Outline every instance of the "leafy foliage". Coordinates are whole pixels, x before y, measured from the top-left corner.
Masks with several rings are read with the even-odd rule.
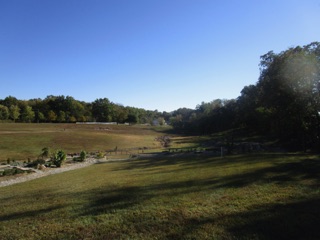
[[[119,104],[114,103],[105,98],[100,98],[91,103],[82,102],[74,99],[73,97],[67,96],[54,96],[50,95],[43,99],[31,99],[27,101],[19,100],[14,97],[9,96],[2,100],[0,98],[0,120],[7,120],[9,119],[16,122],[52,122],[67,123],[92,121],[125,123],[126,122],[134,124],[137,123],[147,123],[151,124],[153,120],[158,119],[162,115],[156,111],[150,111],[143,109],[131,107],[125,107]],[[167,121],[169,117],[165,119]]]
[[[42,159],[47,158],[50,156],[50,149],[48,147],[44,147],[43,149],[42,147],[42,151],[40,157],[41,155]]]
[[[57,150],[53,155],[52,161],[55,166],[56,164],[56,167],[61,167],[62,163],[66,160],[66,156],[65,152],[61,150]]]
[[[85,161],[85,160],[87,156],[87,155],[86,151],[82,150],[80,153],[80,159],[79,157],[80,161]]]
[[[295,149],[307,150],[308,149],[319,149],[320,143],[320,42],[315,42],[305,46],[292,48],[277,54],[271,51],[261,57],[260,68],[260,75],[259,80],[256,85],[245,86],[236,100],[225,100],[217,99],[211,102],[198,105],[196,110],[189,110],[181,109],[174,112],[171,121],[172,125],[178,130],[204,134],[212,133],[234,128],[239,128],[243,127],[256,130],[260,133],[274,135],[289,147]]]

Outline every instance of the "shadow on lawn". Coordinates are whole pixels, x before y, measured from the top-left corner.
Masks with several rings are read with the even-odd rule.
[[[164,237],[160,239],[196,239],[202,231],[206,231],[207,236],[228,239],[320,239],[320,233],[318,229],[320,225],[320,198],[302,199],[291,199],[289,203],[257,205],[243,212],[214,214],[209,216],[201,213],[196,216],[190,215],[188,210],[184,208],[172,211],[167,207],[165,211],[167,215],[163,217],[164,214],[159,214],[156,209],[147,209],[144,213],[143,206],[145,201],[158,196],[148,194],[140,188],[132,188],[125,188],[103,194],[92,201],[90,206],[87,206],[82,216],[93,216],[103,214],[122,214],[120,210],[126,209],[125,214],[122,218],[122,224],[130,227],[140,234],[148,232],[152,232],[153,237],[159,234]],[[124,233],[130,236],[130,232],[118,232],[116,236],[120,238]],[[214,231],[219,229],[223,228],[223,234]],[[138,211],[134,206],[140,204]],[[150,186],[150,188],[157,188],[160,186]],[[180,186],[177,185],[172,187],[178,188]],[[180,183],[183,185],[187,183]]]
[[[256,153],[250,154],[234,155],[224,156],[221,158],[221,152],[206,152],[202,153],[188,152],[179,152],[171,153],[163,152],[165,153],[145,154],[140,154],[137,159],[130,159],[125,162],[129,164],[121,166],[123,167],[118,170],[128,170],[140,168],[142,169],[146,168],[178,164],[181,164],[185,166],[190,166],[202,164],[206,164],[211,167],[217,167],[231,163],[244,163],[268,162],[272,162],[273,159],[278,158],[297,157],[304,156],[308,156],[305,154],[289,154],[280,153],[282,154],[272,153]]]
[[[236,168],[236,164],[240,164],[244,172],[240,173],[227,175],[219,179],[210,179],[202,183],[202,181],[196,181],[196,184],[205,185],[210,185],[214,184],[215,187],[241,187],[255,183],[276,183],[280,184],[288,181],[313,180],[320,184],[320,161],[317,159],[313,159],[303,158],[308,156],[304,154],[251,154],[232,157],[221,158],[210,155],[184,154],[178,155],[165,155],[161,154],[153,157],[127,161],[118,168],[116,171],[140,169],[147,171],[151,171],[157,167],[161,167],[161,171],[159,174],[170,172],[190,170],[191,169],[195,171],[199,168],[212,168],[212,170],[224,168]],[[265,166],[259,166],[254,169],[250,169],[250,165],[264,162],[268,164]],[[280,159],[293,158],[299,158],[302,160],[292,160],[284,161]],[[169,167],[175,165],[179,165],[179,167],[172,169]],[[249,168],[242,167],[247,165]],[[168,170],[165,169],[169,166]]]
[[[182,214],[175,213],[172,217],[173,221],[177,218],[182,225],[179,231],[176,231],[167,235],[167,239],[187,239],[196,236],[209,226],[223,226],[225,230],[222,237],[219,233],[211,232],[208,238],[229,239],[302,239],[320,239],[320,232],[318,229],[320,225],[320,199],[310,199],[306,200],[298,201],[284,205],[280,204],[275,204],[256,206],[252,209],[247,210],[246,212],[199,218],[193,217],[187,217]]]
[[[77,206],[73,206],[77,201],[67,202],[66,211],[72,205],[76,217],[94,217],[107,214],[121,219],[120,224],[131,226],[126,229],[132,229],[141,234],[151,233],[155,238],[159,233],[165,239],[198,239],[202,231],[207,231],[207,238],[242,239],[320,239],[320,233],[317,229],[320,225],[320,199],[319,192],[313,191],[320,186],[320,161],[311,159],[303,159],[289,162],[277,161],[269,167],[259,168],[240,173],[214,177],[210,178],[206,176],[202,178],[182,180],[178,178],[168,178],[163,181],[140,183],[129,182],[124,185],[117,185],[107,184],[99,188],[87,190],[83,192],[73,193],[65,193],[59,196],[62,200],[67,199],[82,199]],[[283,184],[288,183],[292,186],[296,183],[301,185],[301,180],[308,180],[310,196],[306,195],[303,199],[296,197],[287,200],[288,203],[271,203],[263,205],[255,205],[246,210],[239,210],[228,212],[211,212],[205,213],[201,212],[196,215],[192,215],[185,205],[175,204],[173,198],[180,202],[180,196],[184,197],[190,193],[204,192],[212,193],[220,189],[239,188],[255,184]],[[178,164],[183,167],[197,170],[196,165],[202,164],[206,167],[217,168],[228,164],[230,160],[210,157],[200,159],[189,158],[155,159],[147,159],[121,162],[118,171],[124,170],[123,174],[128,174],[127,170],[141,169],[147,170],[160,166],[165,167],[174,164]],[[64,206],[55,206],[42,209],[0,216],[0,222],[5,221],[37,217],[63,207]],[[236,160],[248,164],[253,161],[259,161],[259,158],[242,156]],[[38,198],[46,197],[54,201],[56,192],[40,192]],[[114,238],[123,238],[123,232],[119,231],[114,233]],[[215,233],[210,231],[223,229],[223,233]],[[225,200],[221,199],[217,201],[231,201],[224,204],[232,204],[232,200]],[[165,201],[169,201],[170,207],[164,206]],[[266,161],[270,161],[271,155],[265,157]],[[25,200],[31,201],[35,197],[30,195],[30,199]],[[163,210],[156,209],[157,203]],[[138,171],[134,174],[145,174]],[[126,232],[127,236],[130,236],[130,232]],[[152,203],[152,208],[147,204]],[[159,211],[163,211],[160,215]]]
[[[31,218],[39,216],[44,214],[49,213],[52,211],[63,208],[63,206],[53,206],[44,209],[40,209],[27,211],[5,215],[1,215],[0,222],[14,220],[26,218]]]
[[[115,213],[119,210],[125,209],[129,209],[142,202],[153,197],[149,195],[147,191],[143,191],[140,187],[132,186],[128,187],[113,189],[96,189],[85,193],[85,197],[87,197],[89,201],[89,205],[85,206],[80,214],[83,216],[91,215],[93,216],[103,214],[110,214]]]
[[[243,239],[251,239],[255,238],[260,239],[320,239],[320,233],[319,229],[320,223],[320,198],[315,198],[313,199],[299,200],[292,203],[284,204],[272,204],[265,206],[256,206],[255,208],[243,213],[226,216],[234,223],[227,227],[228,230],[232,235],[239,236]]]
[[[210,191],[222,188],[240,188],[255,184],[277,184],[279,185],[288,183],[293,184],[297,183],[300,184],[302,180],[307,180],[309,185],[307,186],[314,189],[319,187],[320,183],[320,161],[312,159],[305,159],[295,162],[287,162],[277,163],[272,166],[246,171],[242,173],[233,174],[222,176],[215,176],[213,172],[212,177],[202,178],[199,173],[199,178],[181,181],[174,179],[164,182],[148,185],[144,188],[132,187],[128,189],[118,189],[115,195],[121,194],[123,199],[130,199],[130,196],[137,196],[149,198],[153,196],[147,196],[147,192],[154,192],[161,190],[162,194],[166,194],[169,196],[175,196],[178,194],[185,194],[204,191]],[[182,160],[181,159],[174,162],[164,160],[157,164],[163,165],[166,164],[181,164]],[[177,171],[184,171],[172,169],[168,171],[162,170],[158,173],[149,173],[151,174],[174,173]],[[144,168],[148,169],[148,166],[154,166],[153,162],[149,163],[146,161],[140,161]],[[223,163],[217,160],[216,164],[221,167]],[[134,166],[130,165],[129,169]]]
[[[243,187],[252,184],[274,183],[279,184],[283,184],[287,182],[299,182],[302,180],[313,180],[313,185],[317,187],[320,183],[320,161],[311,159],[305,159],[298,162],[280,163],[276,164],[273,166],[260,169],[254,171],[248,172],[242,174],[238,174],[225,177],[220,185],[220,186],[225,187]]]
[[[305,198],[295,197],[288,199],[286,204],[282,203],[274,203],[253,206],[246,211],[208,216],[201,215],[192,217],[182,212],[174,212],[165,219],[157,219],[156,210],[148,212],[142,216],[132,216],[127,218],[125,223],[143,231],[151,230],[155,232],[166,232],[167,239],[182,239],[196,236],[196,232],[208,226],[216,225],[225,229],[225,239],[320,239],[320,233],[317,229],[320,225],[320,199],[319,192],[313,192],[320,186],[320,161],[312,159],[304,159],[290,162],[277,162],[272,166],[237,174],[203,179],[193,179],[180,181],[173,179],[169,182],[151,183],[144,186],[134,186],[122,188],[98,190],[87,194],[95,197],[90,200],[90,205],[85,207],[84,215],[99,215],[103,213],[115,213],[119,210],[126,209],[130,212],[135,206],[140,204],[142,209],[144,203],[159,196],[178,197],[190,193],[210,191],[227,188],[240,188],[255,184],[284,184],[289,183],[292,187],[295,183],[303,185],[302,180],[308,180],[308,185],[310,196],[306,194]],[[161,160],[158,162],[153,159],[131,163],[125,162],[130,166],[123,169],[127,170],[135,167],[146,169],[156,166],[178,164],[193,165],[194,163],[179,158],[172,161]],[[225,160],[217,159],[217,166],[225,165]],[[173,232],[169,224],[178,225]]]

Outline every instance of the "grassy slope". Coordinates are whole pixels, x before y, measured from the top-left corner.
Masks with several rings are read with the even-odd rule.
[[[256,154],[242,155],[223,158],[193,154],[174,158],[168,155],[162,157],[94,165],[90,167],[7,187],[0,188],[0,236],[4,239],[320,239],[318,228],[320,224],[320,199],[319,182],[320,164],[315,156],[291,154]]]
[[[116,146],[119,149],[129,149],[143,147],[154,148],[160,145],[153,140],[162,133],[155,132],[153,128],[145,126],[128,126],[106,125],[87,125],[65,124],[26,124],[0,123],[0,161],[5,161],[9,158],[20,160],[34,159],[40,154],[42,148],[47,147],[54,149],[62,149],[69,153],[78,152],[85,150],[89,152],[94,151],[114,150]]]

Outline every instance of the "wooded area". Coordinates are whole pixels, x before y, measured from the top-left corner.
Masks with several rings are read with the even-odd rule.
[[[166,122],[170,124],[178,131],[200,134],[208,134],[230,129],[243,128],[254,130],[262,134],[272,135],[292,148],[302,150],[313,149],[320,150],[320,42],[314,42],[304,46],[299,46],[290,48],[277,54],[271,51],[260,57],[260,75],[257,84],[243,87],[240,97],[231,100],[217,99],[209,103],[203,102],[194,109],[181,108],[170,113],[146,110],[133,107],[127,107],[110,102],[107,98],[100,98],[91,103],[79,101],[69,96],[49,96],[44,99],[19,100],[14,97],[10,96],[0,101],[0,120],[4,121],[25,122],[84,122],[88,121],[151,124],[155,122],[160,125]]]
[[[290,48],[278,54],[271,51],[261,57],[260,66],[260,77],[255,85],[246,86],[242,89],[241,94],[237,99],[229,100],[224,100],[218,99],[208,103],[202,103],[197,106],[196,110],[184,109],[180,109],[174,112],[174,117],[171,122],[174,127],[185,131],[194,132],[205,134],[238,128],[245,128],[256,131],[258,133],[273,136],[292,148],[298,150],[302,150],[313,149],[320,150],[320,61],[320,42],[314,42],[306,46]]]
[[[126,107],[109,101],[109,99],[105,98],[96,99],[94,102],[90,103],[79,101],[70,96],[54,96],[50,95],[43,99],[19,100],[13,96],[9,96],[2,100],[0,100],[0,121],[29,122],[27,123],[34,122],[38,123],[47,122],[65,123],[82,122],[90,122],[94,121],[101,122],[115,122],[122,123],[126,122],[133,123],[151,123],[156,119],[158,120],[161,114],[157,111],[150,111],[133,107]]]

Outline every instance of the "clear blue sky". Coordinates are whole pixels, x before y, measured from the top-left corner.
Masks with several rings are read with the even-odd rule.
[[[259,66],[260,56],[272,50],[277,53],[290,47],[309,44],[314,41],[320,41],[320,0],[157,0],[0,0],[0,100],[10,95],[19,99],[44,98],[48,95],[68,95],[82,101],[91,102],[98,98],[106,97],[113,102],[150,110],[171,111],[183,107],[194,108],[203,101],[208,102],[218,98],[227,99],[237,98],[244,86],[257,83],[259,75]]]

